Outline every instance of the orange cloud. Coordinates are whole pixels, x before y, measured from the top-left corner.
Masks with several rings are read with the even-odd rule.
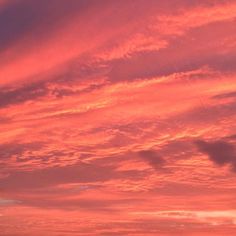
[[[233,235],[235,231],[235,160],[236,134],[235,33],[235,3],[231,1],[220,1],[199,3],[195,1],[149,1],[139,0],[135,3],[131,1],[80,1],[72,0],[70,4],[65,0],[40,1],[19,0],[15,1],[0,1],[0,123],[0,194],[0,231],[4,236],[79,235],[143,235],[184,236],[195,235],[208,236]]]

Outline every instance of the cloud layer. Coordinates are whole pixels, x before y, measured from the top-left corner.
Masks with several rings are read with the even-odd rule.
[[[0,170],[0,230],[2,236],[81,235],[132,235],[189,236],[234,235],[236,230],[235,198],[236,144],[236,79],[235,62],[236,56],[235,32],[236,3],[230,0],[202,1],[173,0],[169,1],[143,0],[100,1],[92,0],[41,0],[0,0]]]

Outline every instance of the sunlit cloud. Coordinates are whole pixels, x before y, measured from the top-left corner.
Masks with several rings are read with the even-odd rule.
[[[135,212],[131,214],[135,214],[145,216],[153,216],[158,218],[177,219],[181,219],[205,222],[213,225],[230,224],[234,225],[236,222],[236,211],[161,211],[157,212]]]
[[[0,169],[0,231],[4,236],[73,235],[122,235],[209,236],[234,235],[236,224],[235,152],[236,148],[236,77],[235,62],[236,58],[235,29],[236,5],[234,1],[200,1],[174,0],[169,1],[143,0],[112,1],[76,0],[57,0],[45,1],[20,0],[8,1],[0,0]]]

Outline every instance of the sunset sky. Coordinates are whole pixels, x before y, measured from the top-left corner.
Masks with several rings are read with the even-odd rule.
[[[223,236],[236,236],[236,0],[231,0],[0,0],[0,236]]]

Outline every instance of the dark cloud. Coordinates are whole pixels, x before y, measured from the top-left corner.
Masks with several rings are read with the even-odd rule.
[[[121,199],[105,199],[107,200],[99,199],[69,199],[57,198],[57,195],[55,195],[55,198],[50,198],[44,197],[40,195],[40,197],[36,195],[34,197],[26,198],[28,197],[23,197],[21,201],[23,205],[28,205],[46,208],[57,208],[69,210],[75,210],[81,209],[79,210],[94,211],[107,211],[109,212],[114,211],[119,211],[121,205],[125,206],[127,205],[131,206],[129,205],[136,203],[141,200],[139,199],[134,198],[130,199],[129,198]],[[117,207],[115,206],[119,206],[119,208]]]
[[[29,101],[34,101],[34,100],[47,95],[50,94],[56,98],[60,98],[65,96],[69,96],[74,94],[77,92],[74,92],[69,89],[58,89],[60,88],[51,89],[47,88],[47,84],[45,83],[36,83],[29,85],[23,86],[19,88],[4,89],[4,87],[0,93],[0,108],[4,108],[13,105],[15,105]],[[85,92],[87,91],[83,91],[81,92]]]
[[[234,135],[227,136],[226,139],[232,140],[236,140],[236,134],[232,134]]]
[[[13,0],[5,4],[0,11],[0,51],[5,49],[9,47],[16,42],[24,38],[29,34],[33,34],[29,37],[34,37],[38,40],[45,35],[51,33],[54,28],[63,21],[65,21],[68,17],[72,17],[74,14],[78,14],[87,7],[91,4],[91,1],[81,0],[80,1],[74,0],[66,1],[68,0],[49,0],[51,1],[43,0],[38,1],[26,0]]]
[[[22,1],[18,1],[14,0],[16,1],[11,1],[11,3],[6,5],[0,12],[0,49],[6,48],[23,36],[28,30],[32,29],[32,27],[36,24],[40,24],[41,21],[43,17],[42,12],[36,10],[41,8],[42,7],[38,6],[39,8],[33,6],[35,3],[35,1]]]
[[[223,141],[221,141],[207,142],[203,140],[199,140],[194,143],[197,145],[199,151],[203,153],[207,154],[210,159],[211,160],[215,163],[220,166],[223,166],[227,164],[232,168],[232,170],[236,172],[236,154],[234,145],[230,143]]]
[[[116,171],[114,166],[105,166],[94,164],[88,164],[80,162],[80,163],[68,166],[60,167],[51,167],[46,169],[42,169],[31,171],[14,171],[9,174],[9,176],[3,179],[0,179],[0,188],[5,190],[9,189],[11,190],[22,189],[39,188],[69,183],[87,183],[91,182],[104,181],[112,179],[135,179],[142,178],[142,173],[138,171]]]
[[[111,68],[112,68],[109,75],[111,80],[117,81],[122,80],[129,80],[139,78],[145,78],[159,76],[166,76],[175,73],[191,71],[207,65],[217,70],[225,72],[235,72],[235,64],[236,56],[234,51],[232,50],[222,53],[222,48],[220,44],[216,43],[215,39],[216,37],[219,41],[227,39],[234,31],[235,23],[230,21],[225,22],[219,22],[205,25],[188,31],[184,36],[169,38],[169,46],[157,51],[150,51],[134,53],[128,57],[115,60],[110,62]],[[201,74],[197,78],[202,79]],[[210,30],[211,34],[208,34]]]
[[[234,91],[235,92],[224,93],[213,96],[212,98],[216,99],[220,99],[235,98],[236,100],[236,92]]]
[[[167,76],[171,74],[176,73],[185,72],[198,69],[201,67],[208,65],[208,66],[220,71],[229,72],[235,71],[234,63],[236,59],[236,55],[226,54],[223,56],[216,51],[204,55],[204,52],[200,53],[192,51],[190,47],[188,52],[184,52],[184,48],[182,44],[178,48],[174,50],[171,45],[169,48],[161,50],[157,52],[154,51],[150,52],[144,52],[132,55],[132,57],[113,61],[110,64],[112,68],[109,74],[110,79],[115,81],[128,80],[139,78],[145,78],[159,76]],[[198,78],[201,79],[203,75],[199,75],[194,77],[194,79]],[[173,43],[174,46],[179,43]],[[173,50],[177,52],[173,53]],[[190,56],[190,52],[193,54]]]
[[[152,150],[143,150],[138,153],[140,157],[153,167],[153,168],[157,170],[162,168],[161,167],[165,164],[165,160],[162,157],[158,155],[156,151]]]
[[[143,14],[147,14],[155,10],[151,6],[157,5],[155,1],[150,2],[146,7],[147,11],[143,11],[143,0],[139,0],[133,5],[133,1],[117,2],[113,2],[105,0],[96,1],[96,0],[42,0],[38,1],[30,0],[11,0],[4,4],[0,9],[0,52],[10,47],[22,39],[30,45],[36,41],[37,43],[44,38],[49,36],[52,32],[60,27],[63,27],[63,23],[77,15],[77,16],[81,14],[83,18],[88,12],[89,18],[82,21],[87,21],[92,18],[94,13],[99,13],[100,10],[106,8],[110,10],[109,6],[116,5],[114,13],[110,15],[111,20],[106,22],[100,30],[108,24],[116,27],[126,23],[130,19],[132,14],[132,21],[138,21],[136,17],[137,13]],[[97,9],[97,11],[93,13],[93,9]],[[160,4],[159,8],[164,4]]]
[[[224,119],[228,119],[234,117],[236,113],[236,103],[235,101],[229,102],[222,104],[211,105],[207,104],[205,105],[204,101],[204,97],[200,97],[199,100],[199,106],[193,108],[176,116],[169,118],[171,119],[166,122],[172,122],[174,118],[175,120],[174,124],[178,124],[181,127],[192,124],[200,124],[205,125],[206,123],[213,124],[211,123],[219,124]]]
[[[0,108],[3,108],[12,105],[14,105],[31,100],[33,100],[37,98],[45,95],[48,93],[48,89],[47,89],[45,84],[37,83],[29,85],[20,87],[21,88],[16,88],[6,89],[2,88],[0,92]]]
[[[77,65],[73,67],[69,66],[66,72],[62,71],[53,75],[48,77],[43,76],[45,80],[43,81],[27,83],[17,87],[0,87],[0,109],[13,105],[15,105],[29,101],[33,101],[36,99],[49,95],[52,97],[60,99],[61,98],[68,96],[78,95],[90,92],[101,88],[105,84],[100,84],[92,83],[89,85],[87,87],[75,90],[73,88],[75,80],[82,80],[85,78],[85,74],[77,72],[76,69],[79,65],[89,68],[84,64],[82,65],[78,63]],[[90,70],[86,76],[95,76],[95,71]],[[97,76],[100,72],[98,66],[97,69]],[[63,85],[66,85],[67,88],[63,88]],[[30,81],[33,78],[29,78]],[[4,118],[0,117],[0,122],[2,118]],[[70,68],[72,70],[69,72]]]
[[[16,155],[18,157],[20,157],[25,151],[29,151],[41,149],[43,145],[43,143],[41,142],[33,142],[29,143],[10,143],[0,144],[0,159],[6,159],[11,157],[14,155]]]

